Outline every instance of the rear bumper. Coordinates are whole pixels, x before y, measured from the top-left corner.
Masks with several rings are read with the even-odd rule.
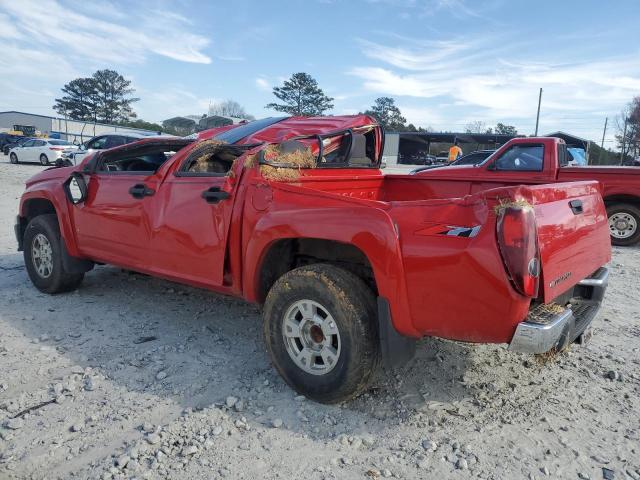
[[[525,353],[535,354],[544,353],[554,349],[561,350],[571,343],[582,341],[582,335],[589,326],[599,310],[608,282],[608,269],[603,267],[593,274],[579,282],[574,288],[573,295],[566,308],[558,308],[553,311],[544,305],[532,310],[526,320],[518,324],[514,335],[509,345],[509,350]]]

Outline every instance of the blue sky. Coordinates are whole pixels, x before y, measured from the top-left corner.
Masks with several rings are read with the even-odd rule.
[[[73,78],[90,74],[98,68],[113,68],[132,80],[141,101],[134,106],[140,118],[156,122],[172,116],[205,113],[210,102],[234,98],[257,118],[275,113],[263,107],[274,99],[270,89],[295,72],[304,71],[314,76],[327,94],[335,98],[333,114],[357,113],[369,107],[377,96],[393,96],[410,123],[439,130],[460,131],[471,121],[484,121],[489,127],[498,122],[514,124],[522,134],[533,133],[539,87],[544,88],[540,132],[563,130],[600,141],[604,120],[608,115],[610,124],[626,103],[640,93],[640,0],[536,1],[480,0],[419,0],[193,1],[97,2],[81,0],[0,0],[0,110],[11,109],[48,114],[61,86]],[[608,129],[607,144],[613,146],[613,128]]]

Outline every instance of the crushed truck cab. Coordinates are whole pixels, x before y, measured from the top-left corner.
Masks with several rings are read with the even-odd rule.
[[[480,189],[462,194],[459,182],[415,175],[384,175],[380,172],[384,135],[372,117],[360,115],[340,117],[278,117],[202,132],[195,138],[152,138],[89,155],[79,166],[49,169],[30,179],[20,204],[16,233],[31,281],[42,291],[56,293],[75,289],[95,263],[109,264],[241,298],[262,305],[265,342],[274,366],[295,390],[320,402],[338,402],[351,398],[367,389],[381,363],[391,366],[410,358],[417,338],[433,336],[469,342],[504,343],[517,352],[542,353],[583,339],[605,293],[610,248],[607,215],[597,182],[589,181]]]

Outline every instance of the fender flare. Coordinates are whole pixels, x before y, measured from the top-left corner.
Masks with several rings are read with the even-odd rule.
[[[636,193],[629,192],[629,189],[619,188],[611,188],[602,192],[603,202],[604,200],[605,205],[615,203],[621,203],[625,202],[630,203],[640,203],[640,192]]]
[[[56,182],[47,182],[43,184],[38,184],[38,188],[30,189],[28,188],[22,196],[20,201],[19,214],[21,218],[26,218],[26,206],[29,201],[34,200],[48,200],[53,206],[59,223],[61,236],[65,245],[68,254],[72,257],[80,257],[77,246],[74,230],[71,223],[66,197],[60,185]],[[60,190],[59,195],[52,192],[57,186]],[[45,188],[48,186],[52,188]]]
[[[243,283],[243,296],[250,301],[257,302],[261,268],[267,253],[273,244],[280,240],[303,238],[335,241],[355,246],[365,255],[372,267],[379,295],[387,300],[390,307],[392,323],[396,331],[402,335],[416,338],[421,336],[413,325],[408,305],[407,292],[402,255],[396,228],[390,216],[382,209],[360,206],[354,206],[345,208],[307,208],[303,210],[281,210],[268,212],[258,220],[246,245],[243,266],[243,278],[249,279]]]

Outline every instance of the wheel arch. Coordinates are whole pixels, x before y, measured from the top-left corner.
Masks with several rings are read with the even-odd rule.
[[[622,203],[628,203],[640,208],[640,197],[635,195],[629,194],[611,194],[603,197],[604,202],[607,207],[617,204]]]
[[[271,212],[260,219],[251,233],[244,249],[243,284],[243,294],[247,300],[262,304],[273,282],[286,272],[303,264],[297,263],[301,259],[329,263],[341,265],[364,279],[377,296],[387,299],[391,307],[393,324],[400,333],[415,337],[420,336],[413,326],[408,308],[404,271],[401,251],[395,228],[390,217],[381,210],[360,207],[335,209],[307,209],[296,212],[287,211]],[[368,268],[371,273],[371,278],[362,277]],[[363,269],[349,269],[353,264],[360,265]]]
[[[62,239],[69,254],[73,256],[79,256],[73,230],[69,216],[65,198],[61,201],[58,199],[47,190],[26,191],[21,199],[18,219],[19,231],[19,246],[24,236],[24,232],[29,222],[38,215],[49,214],[55,214],[57,218]],[[60,193],[64,197],[64,192]]]
[[[363,280],[377,296],[378,291],[374,273],[370,262],[365,253],[355,245],[339,241],[320,238],[296,238],[281,238],[268,245],[262,256],[260,264],[257,270],[257,278],[256,295],[259,302],[262,303],[271,287],[282,275],[298,267],[315,263],[330,263],[350,271]]]

